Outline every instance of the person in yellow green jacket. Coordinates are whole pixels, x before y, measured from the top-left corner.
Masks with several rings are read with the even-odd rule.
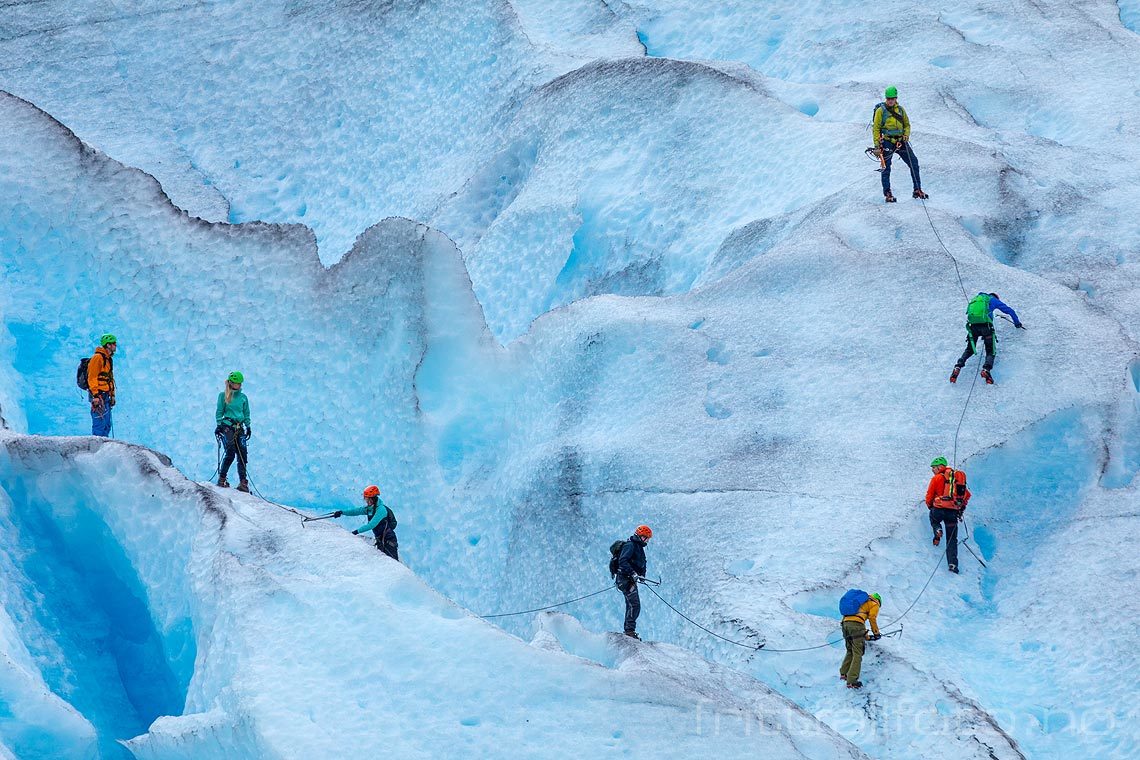
[[[846,681],[848,688],[861,688],[863,684],[859,679],[866,640],[879,640],[881,636],[877,623],[877,615],[881,606],[881,596],[877,593],[869,593],[856,589],[851,589],[840,599],[841,627],[845,641],[846,655],[840,667],[840,678]],[[865,627],[866,621],[870,622],[871,630],[869,634]]]
[[[891,192],[890,175],[893,155],[897,153],[910,170],[913,186],[912,198],[925,199],[929,197],[921,188],[919,163],[909,143],[910,129],[910,122],[905,110],[898,102],[896,86],[889,86],[884,93],[885,101],[877,104],[874,110],[872,124],[873,139],[882,159],[881,180],[885,201],[889,203],[897,201]]]

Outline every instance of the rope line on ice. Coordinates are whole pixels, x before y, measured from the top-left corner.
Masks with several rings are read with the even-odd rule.
[[[955,430],[953,441],[952,463],[954,468],[958,468],[958,447],[961,429],[976,387],[982,364],[980,357],[977,368]],[[935,226],[924,198],[920,199],[926,217],[934,235],[942,249],[953,262],[960,289],[964,297],[968,301],[970,297],[963,280],[958,261],[945,244]],[[984,568],[988,567],[969,544],[969,532],[966,528],[966,536],[960,542]],[[959,514],[960,521],[965,529],[965,523]],[[995,334],[994,340],[996,344],[997,339]]]
[[[670,610],[695,627],[725,642],[751,650],[775,653],[792,653],[810,651],[835,646],[843,639],[829,640],[821,644],[792,648],[768,648],[766,643],[754,644],[738,641],[721,635],[697,622],[676,607],[663,597],[653,588],[653,584],[642,584]],[[479,616],[482,619],[488,619],[515,616],[553,609],[608,592],[615,587],[611,585],[597,591],[562,602],[528,610]],[[929,587],[942,561],[940,555],[929,576],[918,594],[906,609],[898,617],[883,625],[885,629],[898,623],[910,613]],[[902,634],[901,624],[898,629],[882,632],[883,637]]]
[[[484,615],[478,616],[482,619],[486,619],[515,616],[525,614],[547,610],[563,606],[610,591],[615,586],[610,585],[600,590],[572,599],[554,604],[532,609],[515,612]]]

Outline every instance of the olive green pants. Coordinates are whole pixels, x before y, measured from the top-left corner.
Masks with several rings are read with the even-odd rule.
[[[840,674],[847,678],[848,684],[859,680],[862,660],[864,654],[866,630],[862,621],[844,621],[841,626],[845,641],[846,649],[846,654],[840,669]]]

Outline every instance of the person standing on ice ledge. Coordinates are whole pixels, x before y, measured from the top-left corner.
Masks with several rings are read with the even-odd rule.
[[[891,203],[897,201],[891,192],[890,181],[891,165],[893,156],[896,152],[910,170],[913,186],[912,198],[925,199],[929,197],[921,188],[919,163],[909,144],[910,122],[905,110],[897,101],[897,87],[891,86],[886,88],[884,95],[885,100],[876,105],[873,113],[872,130],[874,143],[879,152],[882,165],[880,170],[883,194],[886,202]]]
[[[369,519],[366,524],[352,531],[352,535],[358,535],[371,530],[375,537],[375,547],[394,560],[399,561],[398,550],[398,542],[395,530],[397,522],[392,510],[380,500],[380,491],[377,485],[370,485],[363,490],[364,503],[362,507],[334,511],[333,518],[344,516],[365,516]]]
[[[955,383],[961,370],[970,357],[976,353],[976,339],[982,338],[986,352],[986,357],[980,373],[988,385],[995,383],[991,373],[996,357],[996,340],[993,321],[993,311],[997,309],[1008,315],[1013,321],[1015,328],[1025,329],[1014,310],[1002,302],[996,293],[978,293],[967,305],[967,332],[966,347],[951,373],[949,381]]]
[[[870,594],[858,589],[849,589],[838,603],[842,617],[841,628],[845,642],[846,654],[840,669],[840,678],[847,682],[847,687],[857,689],[863,686],[859,678],[861,671],[861,664],[867,640],[877,641],[882,637],[877,624],[877,615],[881,607],[881,596],[877,593]],[[871,632],[866,632],[865,623],[870,620]]]
[[[86,373],[92,422],[92,436],[109,437],[112,427],[112,407],[116,404],[115,391],[115,384],[112,358],[117,349],[117,339],[112,333],[101,335],[100,344],[87,364]]]
[[[928,510],[929,521],[934,532],[932,545],[938,546],[943,536],[942,525],[945,525],[946,554],[949,571],[958,574],[957,538],[958,520],[965,509],[971,496],[966,484],[966,475],[964,471],[950,468],[945,457],[934,458],[931,464],[933,475],[929,483],[925,499]]]
[[[626,605],[624,624],[624,634],[635,639],[641,639],[636,632],[636,622],[640,612],[640,603],[637,578],[645,576],[647,568],[645,548],[653,534],[650,527],[644,524],[638,526],[632,536],[621,546],[616,563],[615,585],[624,596]]]
[[[248,398],[241,390],[244,378],[241,372],[235,371],[228,375],[223,392],[219,394],[217,402],[215,435],[225,448],[225,454],[220,469],[217,485],[224,488],[229,486],[227,478],[228,471],[236,456],[240,483],[236,489],[248,494],[249,488],[247,472],[248,458],[248,442],[252,435]]]

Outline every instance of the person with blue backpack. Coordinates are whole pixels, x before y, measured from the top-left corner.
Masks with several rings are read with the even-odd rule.
[[[905,110],[898,102],[897,87],[891,86],[884,91],[884,101],[877,104],[873,112],[872,123],[872,132],[876,153],[881,162],[880,175],[885,202],[892,203],[897,201],[891,192],[890,179],[892,157],[896,152],[910,170],[913,186],[912,198],[925,200],[930,196],[921,189],[919,162],[909,144],[910,122]]]
[[[1003,312],[1012,320],[1015,328],[1025,329],[1016,312],[1000,300],[997,294],[980,292],[967,304],[967,332],[966,347],[952,371],[949,381],[954,384],[966,362],[976,353],[976,340],[983,339],[986,355],[980,374],[987,384],[994,384],[992,372],[996,356],[996,340],[993,319],[994,309]]]
[[[849,589],[840,600],[839,609],[842,616],[841,629],[844,637],[846,653],[840,669],[840,678],[846,681],[847,687],[857,689],[864,686],[859,679],[862,660],[865,650],[865,642],[878,640],[882,637],[877,624],[877,615],[881,606],[881,596],[877,593],[868,593],[859,589]],[[872,631],[867,631],[865,625],[869,620]]]

